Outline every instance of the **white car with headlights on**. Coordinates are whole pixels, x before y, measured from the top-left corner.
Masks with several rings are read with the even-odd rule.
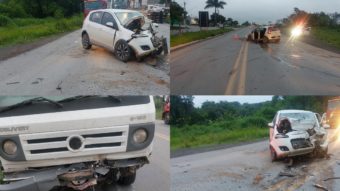
[[[270,127],[270,151],[272,160],[274,161],[281,158],[285,158],[312,153],[325,156],[328,150],[328,146],[327,133],[324,127],[321,126],[317,114],[309,111],[297,110],[282,110],[277,112],[272,122],[267,125]]]
[[[134,54],[138,61],[151,54],[160,55],[167,46],[165,38],[156,36],[155,25],[145,18],[143,14],[137,11],[114,9],[101,9],[97,10],[91,11],[85,19],[83,24],[81,36],[82,36],[82,44],[84,49],[90,49],[92,45],[100,46],[108,49],[113,52],[119,60],[126,62],[131,59]]]
[[[155,108],[153,98],[149,96],[75,96],[77,97],[59,98],[53,97],[49,98],[41,97],[29,98],[7,106],[0,107],[0,152],[1,170],[3,174],[3,180],[7,184],[0,184],[0,191],[41,191],[50,190],[56,186],[63,188],[67,187],[77,190],[89,189],[99,182],[116,182],[123,185],[130,185],[135,181],[136,171],[144,165],[149,163],[149,159],[151,155],[155,128]]]
[[[261,42],[265,43],[272,42],[280,42],[281,37],[281,33],[279,28],[272,26],[259,26],[261,27],[257,27],[250,32],[250,34],[248,34],[247,39],[249,41]]]

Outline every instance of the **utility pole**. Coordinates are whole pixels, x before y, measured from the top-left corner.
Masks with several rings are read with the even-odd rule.
[[[186,26],[186,20],[185,13],[183,13],[183,19],[184,17],[183,23],[184,21],[184,26]],[[186,13],[186,1],[184,0],[184,10]]]

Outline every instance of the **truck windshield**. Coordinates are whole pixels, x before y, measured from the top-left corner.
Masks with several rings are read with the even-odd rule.
[[[73,97],[0,97],[0,117],[4,117],[26,115],[46,113],[58,112],[79,110],[105,108],[110,107],[128,106],[131,105],[146,104],[151,102],[149,96],[75,96]]]

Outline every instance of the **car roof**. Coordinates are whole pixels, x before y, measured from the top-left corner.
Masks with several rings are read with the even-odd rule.
[[[138,12],[138,11],[123,9],[99,9],[95,10],[92,10],[90,13],[97,11],[104,11],[112,13],[127,12]]]
[[[304,110],[295,110],[291,109],[293,110],[281,110],[277,112],[282,113],[315,113],[310,111]]]

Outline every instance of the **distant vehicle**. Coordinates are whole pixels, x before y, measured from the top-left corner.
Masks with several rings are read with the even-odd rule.
[[[170,96],[165,96],[164,99],[163,111],[162,115],[162,119],[163,119],[165,124],[170,124]]]
[[[257,27],[253,30],[252,30],[250,34],[248,34],[247,39],[249,41],[261,42],[265,43],[272,42],[276,42],[276,43],[280,42],[281,34],[280,30],[277,28],[273,26],[260,26],[262,27]]]
[[[108,8],[108,1],[106,0],[84,0],[84,17],[88,17],[86,16],[88,15],[90,11],[101,9],[105,9]]]
[[[331,127],[329,128],[336,128],[340,127],[340,97],[334,99],[328,100],[328,104],[326,113],[325,122],[327,124]]]
[[[328,148],[327,133],[324,127],[320,126],[320,120],[317,114],[310,111],[296,110],[282,110],[277,112],[272,122],[267,125],[270,127],[270,150],[272,161],[283,158],[287,158],[312,153],[318,154],[323,156],[327,154]]]
[[[167,47],[165,38],[160,38],[156,36],[156,32],[153,28],[153,23],[145,24],[145,18],[143,14],[137,11],[114,9],[103,9],[90,12],[84,21],[82,29],[82,44],[84,49],[90,49],[94,45],[98,45],[113,51],[117,58],[122,61],[125,62],[129,61],[134,54],[139,61],[146,56],[153,54],[158,55],[163,52],[163,46]]]

